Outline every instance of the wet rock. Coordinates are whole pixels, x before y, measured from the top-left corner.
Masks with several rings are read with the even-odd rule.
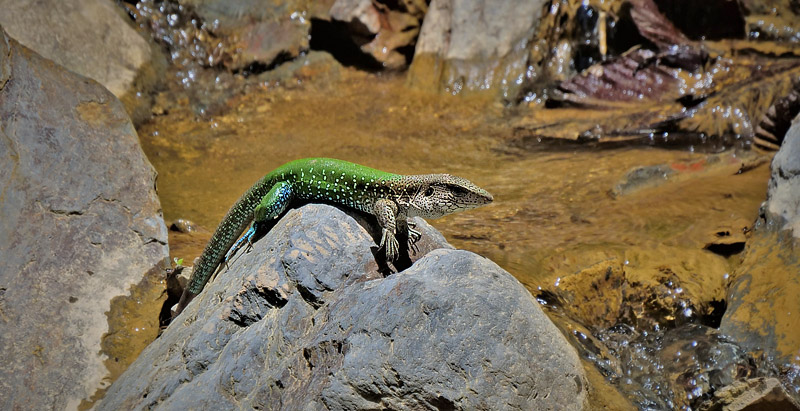
[[[599,333],[598,339],[603,346],[603,353],[608,350],[607,358],[619,358],[619,371],[610,373],[608,377],[619,382],[625,393],[634,400],[639,409],[693,409],[714,393],[755,374],[756,370],[752,359],[744,350],[712,328],[699,325],[689,324],[661,332],[641,333],[628,327],[616,327]]]
[[[10,35],[22,44],[72,71],[97,81],[122,100],[131,116],[138,122],[148,116],[151,102],[136,93],[142,91],[146,94],[155,87],[163,75],[165,58],[130,26],[124,13],[112,2],[104,0],[80,0],[23,2],[12,0],[0,0],[0,23]]]
[[[262,2],[252,1],[202,0],[180,0],[179,4],[191,6],[197,14],[209,27],[209,31],[218,37],[224,38],[227,42],[228,56],[224,63],[229,69],[240,70],[252,65],[272,66],[289,59],[293,58],[309,48],[308,32],[310,23],[305,19],[304,11],[307,2],[302,0],[293,0]]]
[[[258,76],[259,82],[279,83],[284,85],[299,84],[305,81],[311,80],[321,84],[332,83],[339,78],[342,66],[335,59],[331,54],[319,51],[311,51],[302,55],[290,62],[287,62],[272,70],[263,73]]]
[[[705,251],[665,246],[656,250],[630,249],[624,253],[624,260],[614,258],[594,264],[576,273],[560,277],[553,286],[542,287],[539,298],[548,304],[557,307],[570,318],[593,331],[606,329],[622,323],[640,330],[656,331],[696,321],[708,324],[718,323],[725,294],[723,278],[705,278],[702,274],[726,271],[725,259]],[[682,255],[682,261],[674,262],[670,260],[669,255]]]
[[[621,262],[613,260],[595,264],[575,274],[559,278],[557,284],[552,287],[545,288],[545,293],[539,296],[549,303],[555,303],[559,306],[572,318],[579,319],[582,323],[594,328],[604,328],[609,327],[619,322],[623,314],[623,291],[629,288],[625,278]]]
[[[614,198],[622,196],[646,187],[654,187],[659,185],[668,180],[677,171],[668,164],[661,164],[659,165],[638,167],[627,172],[620,182],[615,185],[610,192]]]
[[[721,330],[755,352],[762,352],[777,365],[788,369],[800,365],[800,325],[798,321],[800,310],[800,275],[800,260],[797,247],[800,236],[800,137],[800,117],[796,117],[771,165],[772,173],[769,184],[767,200],[762,206],[761,213],[747,242],[742,263],[734,273],[729,292],[729,308],[722,321]],[[788,379],[795,385],[800,383],[800,379],[796,376]]]
[[[178,219],[173,221],[169,228],[172,231],[183,233],[190,233],[198,230],[198,226],[193,222],[189,220],[183,219]]]
[[[420,30],[420,26],[428,8],[427,2],[423,0],[406,0],[394,2],[378,2],[370,0],[335,0],[326,15],[320,15],[319,18],[335,23],[342,23],[347,33],[363,52],[371,56],[383,67],[393,69],[405,68],[409,61]]]
[[[231,71],[248,75],[262,73],[304,54],[311,49],[329,52],[343,63],[369,69],[403,69],[410,59],[427,6],[425,0],[407,0],[396,2],[375,2],[368,0],[331,0],[312,2],[301,0],[285,0],[265,3],[247,0],[226,1],[214,0],[184,0],[160,2],[152,0],[143,0],[129,10],[137,22],[151,30],[155,38],[170,50],[173,61],[186,67],[187,72],[196,70],[189,61],[204,67],[224,67]],[[188,76],[187,82],[194,82],[193,76]]]
[[[155,172],[143,154],[135,131],[120,101],[96,82],[75,74],[23,47],[0,30],[0,239],[0,327],[0,354],[3,359],[0,376],[0,409],[73,409],[100,389],[108,372],[101,352],[101,339],[109,328],[106,313],[113,297],[127,294],[130,286],[167,256],[166,231],[154,186]]]
[[[415,220],[423,234],[415,263],[405,271],[384,277],[375,257],[377,230],[359,214],[349,214],[328,205],[311,204],[289,211],[249,253],[240,253],[143,354],[112,387],[98,409],[184,408],[363,409],[489,409],[501,404],[520,409],[576,409],[584,407],[587,387],[577,355],[520,283],[489,260],[465,251],[454,250],[421,219]]]
[[[508,99],[513,99],[517,94],[520,80],[528,69],[528,59],[542,12],[548,1],[471,1],[433,0],[424,20],[409,73],[409,84],[416,88],[453,93],[491,91],[498,92]]]
[[[760,377],[737,382],[715,392],[713,398],[700,405],[699,410],[729,410],[733,411],[744,410],[752,411],[761,410],[800,410],[800,403],[793,399],[781,385],[779,379]]]

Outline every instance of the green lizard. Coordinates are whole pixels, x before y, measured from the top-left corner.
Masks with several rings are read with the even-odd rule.
[[[245,241],[250,242],[260,225],[278,218],[294,199],[336,203],[374,215],[382,230],[380,248],[384,248],[387,260],[395,261],[398,256],[399,246],[396,235],[399,230],[407,230],[409,243],[413,244],[422,236],[406,218],[414,216],[435,218],[488,204],[493,200],[492,195],[465,179],[447,174],[403,175],[389,173],[345,161],[325,158],[310,158],[298,160],[282,165],[259,180],[232,206],[217,228],[194,267],[191,279],[173,313],[174,319],[203,288],[220,264]],[[237,243],[236,241],[252,221],[249,231]]]

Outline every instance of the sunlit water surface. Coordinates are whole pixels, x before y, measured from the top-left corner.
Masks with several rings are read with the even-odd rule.
[[[557,290],[560,278],[602,261],[619,258],[632,267],[638,264],[646,274],[646,267],[687,267],[697,273],[685,287],[717,293],[703,298],[724,298],[726,277],[738,260],[703,250],[722,229],[737,235],[756,218],[759,205],[764,199],[769,172],[766,163],[740,174],[735,152],[722,155],[723,160],[710,163],[708,154],[643,146],[609,148],[550,143],[522,144],[503,108],[478,99],[434,95],[408,90],[399,76],[368,74],[346,69],[331,84],[303,83],[280,87],[264,84],[229,100],[215,115],[199,114],[188,101],[138,129],[146,154],[159,173],[158,189],[167,222],[184,217],[212,231],[232,204],[255,181],[274,168],[292,159],[321,156],[338,158],[397,173],[450,173],[467,178],[494,194],[495,202],[489,206],[431,221],[453,245],[486,256],[508,270],[537,296],[542,288]],[[680,171],[678,176],[618,197],[610,193],[632,168],[662,164]],[[201,252],[202,240],[189,244],[171,243],[172,256],[190,261]],[[650,398],[665,394],[658,392],[632,399],[638,406],[673,404]],[[567,334],[578,328],[562,315],[552,316]],[[613,338],[619,349],[620,331],[599,332],[596,338]],[[630,385],[635,383],[604,373],[607,378]],[[560,111],[560,118],[582,114]],[[636,330],[636,344],[647,344]],[[640,366],[636,376],[650,371]]]

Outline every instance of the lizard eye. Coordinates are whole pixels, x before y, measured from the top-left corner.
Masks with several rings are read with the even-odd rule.
[[[427,197],[429,197],[433,195],[434,191],[433,187],[428,187],[424,194]]]

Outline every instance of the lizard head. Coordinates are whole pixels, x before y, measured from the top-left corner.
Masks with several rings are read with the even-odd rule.
[[[418,189],[411,195],[407,212],[408,216],[417,216],[425,218],[437,218],[460,211],[467,210],[491,203],[493,199],[491,194],[466,179],[448,174],[432,174],[412,176]]]

